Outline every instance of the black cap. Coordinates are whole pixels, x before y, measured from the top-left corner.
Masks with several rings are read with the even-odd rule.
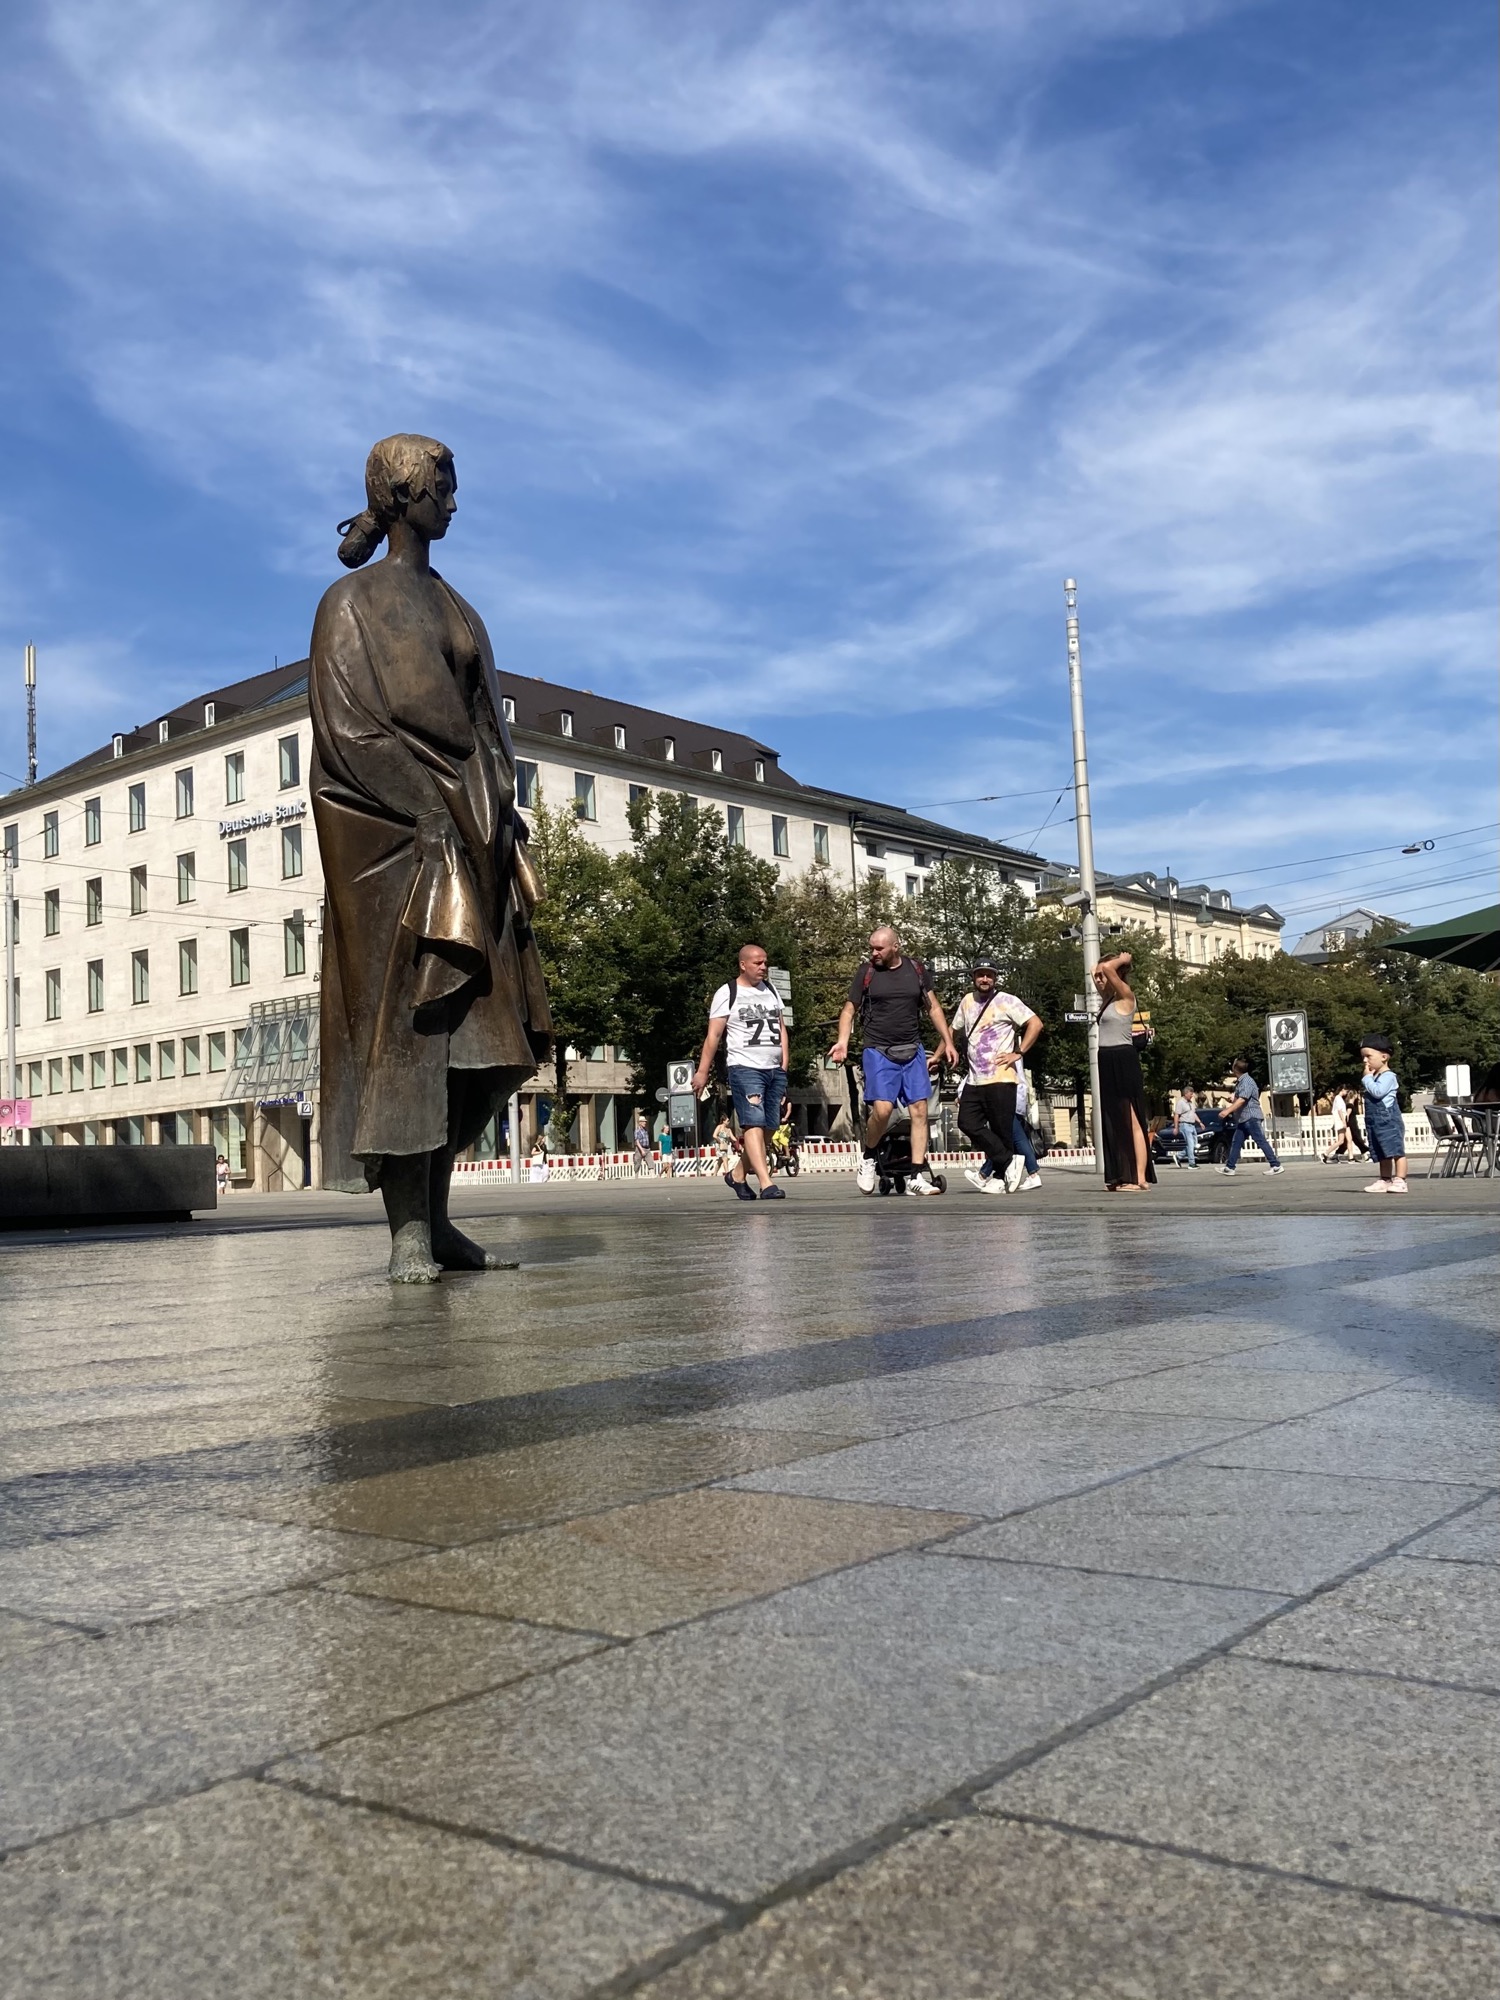
[[[999,974],[999,968],[992,958],[981,954],[972,960],[970,968],[971,974],[986,970],[998,978]]]
[[[1362,1036],[1359,1045],[1362,1049],[1367,1048],[1389,1056],[1392,1052],[1392,1046],[1388,1037],[1379,1033],[1370,1033]]]

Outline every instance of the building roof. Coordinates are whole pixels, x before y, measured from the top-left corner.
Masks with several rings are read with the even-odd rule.
[[[754,736],[544,680],[501,670],[498,675],[503,695],[514,705],[513,729],[520,737],[544,737],[667,768],[687,781],[696,773],[763,786],[767,792],[792,796],[806,813],[826,805],[861,831],[916,846],[993,858],[998,865],[1038,872],[1044,865],[1036,855],[911,814],[899,807],[802,783],[780,766],[778,751]],[[90,771],[115,766],[121,759],[307,696],[310,661],[302,659],[209,691],[119,735],[119,753],[114,740],[42,778],[36,787],[19,788],[0,799],[0,807],[15,810],[79,782]],[[616,732],[622,728],[626,739],[621,749]]]
[[[1291,955],[1310,960],[1327,958],[1331,949],[1338,949],[1349,936],[1360,938],[1367,936],[1378,924],[1394,924],[1402,930],[1410,927],[1404,922],[1365,907],[1358,907],[1327,918],[1303,935],[1291,949]],[[1330,933],[1343,933],[1339,946],[1329,947],[1328,938]]]
[[[1231,892],[1200,882],[1191,883],[1147,870],[1130,873],[1095,873],[1098,891],[1140,897],[1165,907],[1172,899],[1173,886],[1178,909],[1192,911],[1203,905],[1229,919],[1243,919],[1280,927],[1284,919],[1274,907],[1264,902],[1249,906],[1236,903]],[[1068,864],[1049,864],[1043,894],[1065,887],[1077,887],[1078,867]]]

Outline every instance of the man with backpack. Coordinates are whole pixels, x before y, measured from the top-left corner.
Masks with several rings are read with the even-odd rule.
[[[992,1171],[989,1177],[974,1169],[965,1170],[965,1178],[984,1193],[1015,1192],[1027,1170],[1014,1144],[1017,1109],[1017,1064],[1041,1035],[1043,1022],[1022,1000],[1000,988],[998,967],[987,957],[978,957],[971,968],[971,988],[955,1011],[953,1030],[965,1072],[958,1112],[959,1129],[985,1154]]]
[[[691,1087],[695,1095],[706,1088],[721,1042],[724,1048],[728,1080],[743,1147],[730,1170],[722,1177],[739,1200],[785,1200],[784,1190],[772,1183],[767,1154],[767,1135],[777,1127],[787,1086],[788,1039],[783,1002],[767,980],[767,954],[761,946],[747,943],[739,952],[736,974],[713,994],[710,1004],[708,1029]],[[760,1193],[748,1183],[747,1167],[753,1172]]]
[[[878,1178],[876,1151],[898,1103],[909,1111],[913,1173],[905,1185],[909,1195],[933,1195],[940,1192],[927,1167],[928,1109],[931,1090],[928,1059],[921,1042],[921,1016],[924,1005],[939,1035],[939,1056],[956,1067],[957,1058],[944,1013],[923,962],[902,955],[899,937],[890,926],[879,927],[871,934],[869,960],[855,975],[839,1019],[837,1040],[829,1052],[829,1060],[839,1065],[847,1059],[849,1039],[857,1014],[864,1044],[862,1068],[868,1116],[856,1181],[862,1193],[874,1193]]]

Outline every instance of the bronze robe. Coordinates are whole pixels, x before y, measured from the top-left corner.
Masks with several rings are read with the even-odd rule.
[[[452,633],[467,634],[474,654],[436,642],[428,597],[414,594],[410,573],[384,561],[334,583],[319,603],[311,647],[312,802],[326,884],[321,1013],[321,1091],[324,1185],[353,1189],[375,1184],[380,1158],[470,1144],[501,1100],[530,1076],[549,1051],[551,1020],[529,917],[524,825],[515,813],[515,764],[488,637],[479,616],[433,571],[431,577]],[[476,1072],[466,1128],[450,1130],[449,1071]]]

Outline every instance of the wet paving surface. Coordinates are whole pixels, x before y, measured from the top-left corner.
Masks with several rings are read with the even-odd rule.
[[[385,1285],[378,1208],[332,1197],[243,1198],[196,1226],[0,1241],[0,1991],[30,1996],[470,1995],[859,1996],[859,2000],[1311,1995],[1490,2000],[1500,1985],[1500,1483],[1495,1332],[1500,1240],[1488,1188],[1428,1191],[1397,1213],[1308,1168],[1256,1186],[1175,1185],[1125,1211],[1078,1178],[1022,1200],[862,1201],[845,1181],[804,1179],[784,1207],[751,1212],[713,1184],[466,1191],[467,1227],[524,1268],[410,1291]]]

